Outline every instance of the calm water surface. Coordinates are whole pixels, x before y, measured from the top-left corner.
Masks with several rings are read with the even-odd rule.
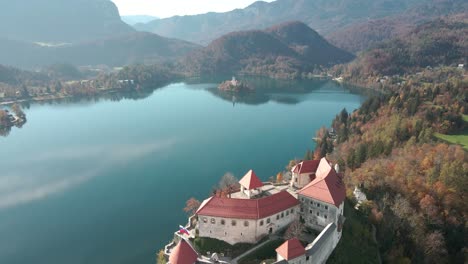
[[[282,170],[290,159],[301,158],[307,149],[314,149],[312,138],[319,127],[330,124],[335,115],[342,109],[355,110],[365,97],[329,82],[314,81],[300,82],[285,82],[257,79],[250,82],[258,91],[253,94],[235,97],[217,92],[215,83],[182,83],[172,84],[145,95],[130,95],[141,99],[123,99],[118,102],[106,99],[65,103],[33,104],[25,111],[29,120],[23,128],[12,130],[8,137],[0,137],[0,263],[48,263],[155,263],[154,253],[171,239],[179,224],[186,224],[186,217],[182,209],[186,200],[191,197],[206,199],[212,188],[227,171],[240,178],[251,168],[264,180]]]

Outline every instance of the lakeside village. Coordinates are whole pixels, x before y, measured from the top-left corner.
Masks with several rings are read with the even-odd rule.
[[[295,264],[302,263],[325,263],[342,236],[342,230],[345,219],[343,212],[346,193],[341,173],[337,164],[333,166],[325,157],[320,160],[309,160],[300,162],[293,167],[290,174],[277,183],[263,182],[256,176],[255,172],[251,170],[238,182],[240,187],[224,195],[214,195],[201,203],[194,215],[190,217],[186,226],[175,232],[173,241],[164,247],[164,252],[159,254],[158,262],[162,256],[171,264],[216,263],[235,263],[269,243],[276,241],[281,235],[289,232],[289,239],[276,247],[276,260],[268,263],[284,264],[289,263]],[[223,241],[231,246],[248,244],[234,257],[215,251],[220,249],[220,245]],[[204,252],[198,252],[195,245],[197,241],[206,240]],[[208,244],[208,240],[216,242]],[[305,229],[312,231],[308,234]]]

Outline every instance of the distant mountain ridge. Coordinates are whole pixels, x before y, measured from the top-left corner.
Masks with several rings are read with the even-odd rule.
[[[108,0],[13,0],[0,0],[0,37],[12,40],[17,40],[29,42],[52,42],[73,43],[123,34],[133,33],[135,30],[121,20],[118,10],[114,3]]]
[[[129,15],[127,16],[121,16],[122,21],[123,21],[129,25],[131,25],[133,26],[139,23],[147,23],[153,20],[159,19],[158,17],[146,15]]]
[[[258,30],[234,32],[225,35],[215,40],[205,48],[196,51],[190,54],[182,61],[181,66],[188,74],[195,75],[230,74],[239,73],[262,75],[268,75],[272,77],[287,78],[298,78],[300,74],[312,72],[315,68],[350,61],[354,56],[331,45],[316,32],[303,23],[295,21],[281,24],[262,31]]]
[[[95,65],[122,66],[134,63],[157,63],[170,59],[180,58],[199,46],[188,42],[165,38],[152,33],[138,32],[121,20],[118,9],[111,0],[0,0],[0,64],[23,68],[32,69],[53,64],[71,64],[76,66],[89,65]]]
[[[428,2],[431,0],[361,0],[357,1],[339,0],[277,0],[270,3],[258,1],[244,9],[238,9],[224,13],[211,13],[189,16],[178,16],[152,21],[146,24],[139,24],[135,26],[139,30],[151,32],[164,36],[182,39],[201,44],[206,44],[227,33],[235,31],[250,30],[269,27],[279,23],[295,20],[300,20],[322,34],[327,34],[353,23],[366,21],[368,19],[376,19],[400,13],[407,9],[420,3]]]

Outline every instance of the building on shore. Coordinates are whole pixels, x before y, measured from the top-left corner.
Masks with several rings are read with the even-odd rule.
[[[221,240],[233,245],[237,243],[257,243],[264,237],[286,228],[294,221],[300,219],[306,226],[321,232],[314,240],[305,246],[296,238],[287,241],[276,249],[277,255],[277,263],[308,264],[325,263],[341,238],[344,219],[343,212],[346,193],[341,174],[337,165],[333,166],[325,157],[320,160],[302,161],[291,169],[292,176],[289,183],[281,184],[263,183],[251,169],[239,182],[241,187],[239,191],[232,192],[226,197],[213,196],[203,201],[195,215],[189,219],[189,225],[192,229],[189,237],[193,235]],[[202,260],[212,263],[197,254],[189,242],[182,237],[180,241],[169,255],[172,259],[171,264],[183,262],[174,262],[178,259],[172,256],[178,252],[192,252],[185,254],[192,257],[185,264],[195,263],[198,255],[198,264]],[[176,246],[174,242],[165,248]]]
[[[230,244],[243,243],[256,243],[266,236],[275,233],[279,230],[286,228],[292,222],[298,218],[299,202],[292,194],[285,190],[279,190],[270,185],[264,185],[258,178],[253,171],[249,171],[240,181],[241,187],[241,191],[231,195],[231,198],[213,196],[203,202],[196,213],[198,217],[198,231],[200,237],[207,237],[222,240]]]

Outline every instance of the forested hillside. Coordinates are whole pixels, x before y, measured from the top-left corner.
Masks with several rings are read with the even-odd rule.
[[[392,75],[415,72],[422,68],[431,67],[436,67],[440,65],[450,65],[455,66],[459,64],[465,64],[468,57],[468,18],[466,14],[463,14],[447,18],[432,20],[421,25],[403,35],[382,43],[378,45],[374,48],[364,53],[354,62],[345,66],[344,74],[350,79],[359,79],[361,80],[381,75]]]
[[[241,73],[259,75],[265,75],[277,78],[298,78],[323,66],[327,66],[350,61],[354,56],[331,45],[316,32],[301,22],[287,22],[262,31],[245,31],[230,33],[214,41],[207,47],[191,54],[184,59],[181,66],[188,75],[204,75]]]
[[[369,200],[360,207],[377,229],[377,238],[383,261],[389,263],[466,263],[466,224],[468,209],[466,198],[468,187],[468,152],[461,146],[468,144],[467,120],[468,108],[468,77],[465,70],[451,64],[467,58],[466,23],[459,16],[446,20],[436,20],[418,27],[403,39],[396,39],[363,54],[354,62],[347,66],[335,68],[337,74],[342,74],[346,80],[363,84],[379,89],[382,93],[368,99],[356,112],[349,113],[344,109],[331,124],[336,132],[336,137],[331,137],[325,128],[317,133],[319,140],[314,155],[318,157],[325,156],[337,161],[345,171],[345,181],[348,187],[348,196],[352,197],[351,191],[357,186],[365,192]],[[440,140],[440,135],[457,136],[463,140],[453,144]],[[387,78],[383,74],[400,73]],[[425,68],[427,64],[438,67]]]
[[[180,58],[200,46],[184,41],[173,39],[164,38],[155,34],[140,32],[136,32],[117,36],[99,39],[76,44],[57,46],[52,47],[17,41],[8,40],[0,38],[0,63],[17,67],[29,69],[60,63],[72,64],[77,66],[92,65],[122,66],[137,63],[155,64],[163,62],[164,60]]]
[[[404,12],[383,18],[375,19],[369,19],[365,21],[351,24],[332,32],[326,36],[329,41],[338,47],[354,53],[368,49],[383,41],[392,39],[399,36],[403,37],[410,31],[422,24],[442,16],[452,16],[465,13],[468,9],[468,2],[463,0],[443,0],[439,1],[434,1],[424,2],[406,10]]]
[[[351,24],[365,21],[369,19],[376,19],[400,13],[420,3],[430,2],[427,0],[396,0],[392,1],[382,0],[361,0],[357,1],[339,0],[278,0],[270,3],[259,1],[243,9],[238,9],[224,13],[212,13],[190,16],[179,16],[155,20],[149,23],[135,25],[138,30],[153,32],[164,36],[182,39],[201,44],[208,44],[213,40],[229,32],[250,30],[264,28],[280,23],[295,20],[302,21],[318,32],[325,35]]]

